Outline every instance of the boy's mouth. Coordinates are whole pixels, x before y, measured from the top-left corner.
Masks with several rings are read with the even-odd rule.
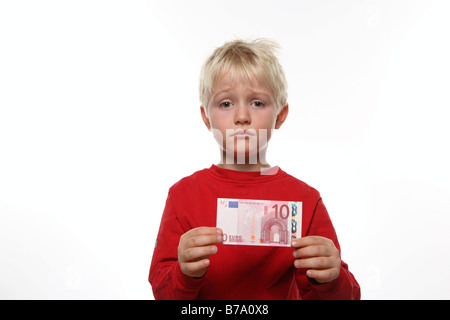
[[[235,137],[239,138],[244,137],[248,137],[255,136],[255,132],[256,133],[254,129],[245,129],[247,130],[241,129],[236,129],[231,135],[231,137]]]

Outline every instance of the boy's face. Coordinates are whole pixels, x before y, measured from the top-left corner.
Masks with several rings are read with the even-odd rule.
[[[207,117],[204,106],[201,108],[202,118],[209,130],[212,130],[215,138],[228,158],[233,157],[243,157],[245,154],[246,163],[257,163],[250,160],[256,161],[256,155],[263,150],[265,151],[273,129],[278,129],[284,121],[288,112],[288,106],[285,106],[282,111],[277,114],[277,106],[271,91],[263,86],[256,80],[249,81],[244,79],[237,79],[231,80],[229,75],[225,75],[216,82],[209,103],[207,107],[209,112]]]

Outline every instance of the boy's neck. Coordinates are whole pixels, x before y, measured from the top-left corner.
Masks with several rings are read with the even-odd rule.
[[[239,171],[261,171],[262,169],[266,169],[272,167],[268,164],[259,164],[261,163],[255,164],[232,164],[220,163],[216,165],[221,168]]]
[[[220,163],[216,165],[221,168],[239,171],[260,171],[271,167],[265,160],[265,153],[262,152],[258,154],[256,163],[250,163],[248,158],[245,159],[245,163],[238,163],[236,157],[232,158],[233,157],[228,157],[222,153]]]

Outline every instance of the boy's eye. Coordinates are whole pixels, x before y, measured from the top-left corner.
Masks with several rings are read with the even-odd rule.
[[[231,102],[224,102],[219,105],[223,108],[228,108],[232,105]]]
[[[264,103],[260,101],[255,101],[251,104],[254,105],[256,107],[263,107],[264,105]]]

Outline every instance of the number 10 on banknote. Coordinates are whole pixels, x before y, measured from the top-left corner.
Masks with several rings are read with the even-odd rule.
[[[240,199],[218,198],[217,207],[217,227],[223,229],[223,244],[246,245],[272,246],[291,247],[291,240],[301,236],[302,202],[298,201],[255,200],[251,199]]]

